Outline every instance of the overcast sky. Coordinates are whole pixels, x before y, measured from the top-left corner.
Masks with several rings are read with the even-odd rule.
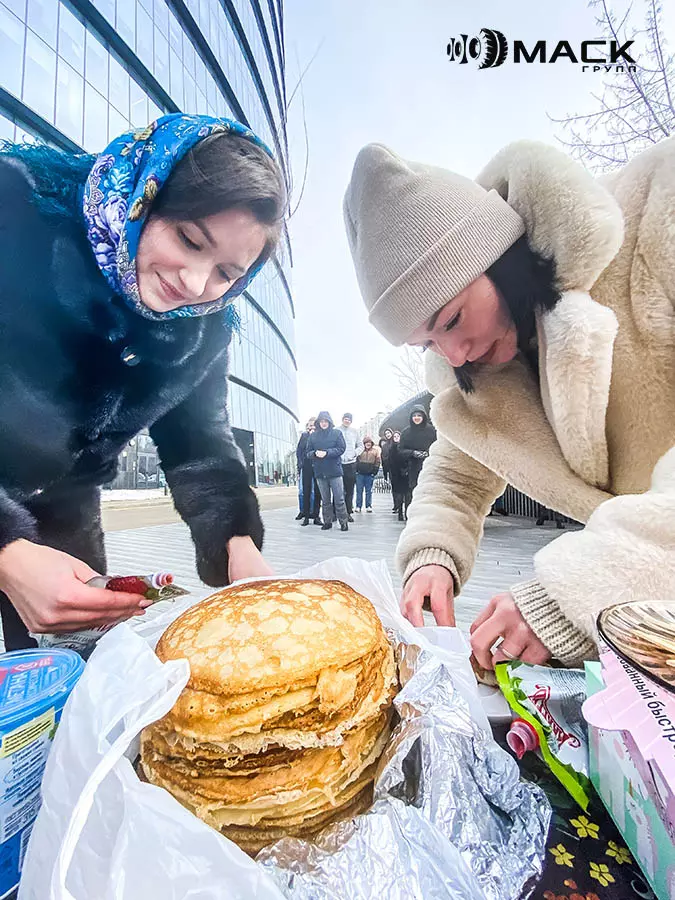
[[[480,71],[475,66],[447,62],[446,45],[451,36],[478,33],[481,27],[498,29],[530,46],[538,40],[577,42],[601,36],[585,0],[572,0],[559,4],[522,0],[507,4],[493,0],[360,0],[284,0],[288,95],[297,83],[298,72],[320,48],[302,83],[310,154],[303,198],[290,226],[294,255],[293,290],[296,308],[296,338],[299,369],[299,412],[302,422],[320,409],[328,409],[336,418],[349,408],[358,424],[385,407],[398,405],[400,390],[391,368],[399,354],[369,324],[357,285],[342,220],[342,200],[356,154],[365,143],[382,142],[402,156],[443,166],[473,178],[502,145],[523,137],[553,143],[560,129],[547,118],[592,109],[591,92],[600,88],[602,75],[581,72],[581,68],[562,60],[553,65],[515,65],[510,61],[498,68]],[[306,156],[300,96],[295,96],[289,115],[289,135],[297,201]],[[671,5],[668,35],[675,35],[675,4]],[[636,11],[641,12],[642,0],[635,0]]]

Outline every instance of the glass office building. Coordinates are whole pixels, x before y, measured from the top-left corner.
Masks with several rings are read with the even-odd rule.
[[[132,127],[143,126],[164,113],[177,111],[233,117],[249,125],[273,150],[288,175],[282,0],[0,0],[0,137],[15,140],[41,139],[70,151],[100,152],[111,139]],[[294,312],[290,286],[291,247],[285,231],[278,253],[237,302],[243,327],[232,343],[229,395],[230,418],[236,438],[248,462],[252,483],[270,483],[293,471],[297,416],[296,367],[294,352]],[[156,454],[149,438],[140,435],[122,458],[116,486],[144,486],[158,483]]]

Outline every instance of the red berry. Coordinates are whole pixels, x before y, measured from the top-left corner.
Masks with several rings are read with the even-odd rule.
[[[115,576],[110,579],[106,585],[106,589],[114,591],[119,591],[144,595],[148,589],[148,586],[143,579],[137,576]]]

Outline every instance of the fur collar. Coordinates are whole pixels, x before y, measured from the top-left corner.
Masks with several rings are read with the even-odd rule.
[[[435,423],[452,442],[499,474],[519,471],[523,466],[512,454],[532,453],[533,442],[523,440],[521,429],[525,420],[538,421],[537,429],[547,429],[558,446],[557,454],[577,476],[590,486],[606,490],[609,479],[609,461],[606,434],[606,414],[611,381],[613,350],[618,324],[613,311],[597,303],[586,292],[566,292],[552,311],[539,317],[537,323],[540,368],[538,389],[532,374],[519,357],[504,366],[480,367],[474,380],[475,394],[461,395],[452,366],[435,353],[427,353],[425,374],[429,390],[436,395],[452,396],[453,416]],[[494,440],[497,432],[503,433],[502,461],[484,458],[485,444]],[[541,477],[547,480],[546,466],[542,466]],[[540,496],[546,496],[547,490],[543,484]]]
[[[557,282],[563,297],[552,311],[538,316],[539,391],[533,390],[533,379],[520,360],[478,374],[475,395],[453,399],[457,411],[473,425],[461,440],[473,444],[469,434],[482,434],[481,440],[491,441],[494,429],[512,433],[507,446],[518,447],[519,418],[535,415],[534,404],[545,413],[544,427],[549,426],[561,456],[570,469],[588,485],[605,490],[610,479],[606,429],[606,416],[611,380],[613,351],[618,325],[614,311],[594,301],[588,292],[620,249],[623,239],[623,216],[613,196],[581,166],[556,149],[535,142],[521,141],[511,144],[497,154],[476,180],[486,189],[496,189],[523,218],[531,247],[544,257],[555,259]],[[435,395],[451,389],[459,394],[453,369],[435,354],[428,354],[426,371],[428,387]],[[461,449],[480,460],[482,450],[466,445]],[[464,426],[450,422],[446,434],[450,438]],[[497,408],[506,403],[510,421],[504,421]],[[517,472],[520,466],[511,458],[505,468]],[[489,467],[498,472],[505,469],[493,460]]]
[[[606,416],[610,389],[614,343],[618,329],[618,321],[613,311],[595,302],[588,293],[577,291],[565,292],[553,311],[538,317],[537,326],[541,399],[548,419],[568,464],[586,483],[605,489],[609,483],[609,458],[606,435]]]
[[[619,250],[623,240],[623,216],[615,199],[587,170],[557,149],[537,142],[517,141],[503,148],[485,167],[476,180],[486,190],[495,189],[524,220],[529,244],[539,254],[555,261],[558,287],[561,291],[576,290],[588,291]]]

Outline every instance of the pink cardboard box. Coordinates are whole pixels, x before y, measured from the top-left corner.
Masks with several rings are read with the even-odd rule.
[[[619,657],[605,645],[601,645],[602,676],[598,663],[586,664],[588,697],[582,709],[589,726],[590,778],[654,891],[661,900],[675,900],[675,696],[659,686]]]

